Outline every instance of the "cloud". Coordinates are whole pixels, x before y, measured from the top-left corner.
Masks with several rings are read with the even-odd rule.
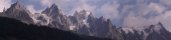
[[[41,13],[42,10],[35,10],[34,5],[27,5],[26,7],[32,14],[37,13]]]
[[[158,3],[154,3],[152,2],[148,4],[139,3],[135,3],[138,5],[124,5],[124,6],[121,11],[123,14],[127,14],[127,16],[123,17],[123,21],[124,19],[123,23],[123,27],[131,27],[140,28],[146,26],[152,25],[156,24],[160,22],[164,25],[165,28],[171,32],[170,28],[171,29],[170,25],[171,23],[170,19],[171,21],[171,10],[167,10],[167,6],[162,5],[164,4]]]
[[[159,16],[148,19],[145,18],[140,16],[134,16],[130,14],[129,16],[125,17],[124,21],[124,25],[123,23],[124,27],[130,27],[141,28],[142,27],[151,25],[159,23],[161,18],[163,17]]]
[[[70,26],[69,29],[71,30],[73,30],[77,27],[75,26]]]
[[[47,6],[50,7],[53,2],[52,0],[42,0],[41,2],[43,6]]]
[[[171,26],[170,28],[171,24],[170,26],[171,22],[170,19],[171,21],[171,10],[167,11],[162,15],[161,23],[162,22],[165,28],[171,32]]]
[[[123,26],[130,27],[141,27],[150,25],[155,24],[156,24],[161,21],[159,20],[162,19],[162,14],[163,16],[162,12],[163,13],[165,9],[165,7],[156,3],[151,3],[149,4],[143,4],[139,5],[141,4],[134,6],[136,7],[132,9],[134,10],[130,10],[127,12],[125,13],[129,13],[128,16],[124,17],[124,22]]]
[[[171,7],[171,0],[160,0],[161,4],[168,5],[170,5]]]
[[[113,19],[111,20],[118,18],[119,14],[118,9],[117,11],[118,5],[117,3],[111,3],[113,4],[107,3],[101,6],[103,7],[100,8],[100,12],[104,15],[101,15],[109,19]],[[97,12],[97,14],[98,14],[98,13]]]
[[[78,5],[77,5],[76,9],[82,9],[93,11],[95,7],[88,4],[87,5],[87,1],[85,0],[80,0]],[[79,11],[80,11],[81,10],[79,10]]]
[[[73,14],[75,11],[80,11],[84,10],[92,12],[96,11],[95,10],[96,6],[90,5],[87,3],[87,0],[78,0],[76,5],[73,5],[73,8],[69,13]],[[75,0],[75,2],[76,2],[76,1]]]
[[[31,13],[35,13],[37,11],[35,10],[33,5],[28,5],[27,8]]]
[[[0,12],[2,12],[4,8],[6,9],[10,7],[11,3],[11,0],[0,0]]]
[[[47,25],[52,22],[52,19],[45,14],[36,13],[32,16],[32,20],[33,19],[35,24],[46,25]]]
[[[69,2],[71,2],[75,0],[70,1],[72,0],[40,0],[41,4],[44,6],[50,7],[52,4],[55,4],[62,7],[66,6],[68,3]]]

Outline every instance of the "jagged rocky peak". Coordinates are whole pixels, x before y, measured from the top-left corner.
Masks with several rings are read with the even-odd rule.
[[[75,15],[77,12],[77,16],[78,14],[81,15],[87,16],[92,15],[92,12],[88,10],[82,9],[84,10],[79,10],[75,11]]]
[[[21,2],[17,0],[17,2],[11,5],[11,8],[14,8],[19,10],[20,9],[27,9],[20,3]]]
[[[166,30],[161,22],[157,23],[152,25],[140,27],[123,27],[120,29],[126,33],[135,33],[135,31],[139,32],[139,33],[143,32],[144,33],[156,32],[160,33],[161,30]]]
[[[162,23],[159,22],[159,23],[155,25],[151,25],[145,30],[149,29],[147,30],[159,32],[161,30],[165,30],[165,29]]]
[[[75,11],[74,15],[72,16],[77,16],[79,14],[78,11]]]
[[[10,12],[19,11],[24,11],[28,13],[30,13],[29,10],[28,11],[24,5],[21,5],[23,4],[19,2],[21,1],[17,0],[17,2],[16,2],[10,6],[11,7],[6,10],[7,11],[12,11]]]
[[[73,24],[77,25],[78,24],[82,26],[84,26],[82,25],[87,23],[88,16],[91,15],[91,12],[86,10],[81,10],[79,11],[74,11],[76,12],[72,15],[74,16],[69,16],[70,20],[74,23]]]
[[[89,19],[87,18],[91,15],[92,17],[92,13],[90,11],[86,10],[83,10],[79,11],[75,11],[74,15],[72,15],[81,20],[84,19]]]
[[[1,13],[0,11],[0,16],[4,16],[3,15],[6,10],[5,11],[5,7]]]
[[[159,29],[163,28],[163,24],[159,22],[158,24],[152,25],[149,26],[150,29]]]
[[[112,23],[110,19],[107,19],[108,26],[109,25],[113,27],[116,28]]]
[[[85,16],[92,15],[92,13],[90,11],[86,10],[82,10],[80,11],[75,11],[74,16],[82,15]]]
[[[52,4],[52,7],[51,5],[50,9],[59,10],[57,5],[56,4]]]
[[[164,28],[163,24],[160,22],[156,25],[160,25],[161,28]]]
[[[9,17],[10,18],[14,18],[18,20],[20,20],[25,23],[33,23],[33,21],[31,17],[29,16],[31,15],[30,11],[25,8],[23,4],[22,6],[21,4],[18,0],[17,2],[11,5],[11,7],[4,11],[3,15],[1,16]]]
[[[123,35],[124,39],[131,40],[138,40],[136,39],[141,40],[167,40],[171,39],[170,34],[171,36],[171,33],[167,30],[166,30],[162,24],[162,23],[159,22],[159,23],[148,26],[146,26],[142,28],[138,28],[132,29],[134,31],[129,31],[128,33],[125,29],[123,32],[121,32]],[[137,30],[134,29],[143,29],[141,31]],[[121,31],[122,31],[122,30],[121,29]]]
[[[147,26],[139,27],[123,27],[122,30],[126,32],[124,33],[129,33],[129,32],[133,33],[136,32],[134,31],[147,33],[154,32],[160,33],[161,30],[167,31],[166,30],[161,22],[159,22],[159,23]]]
[[[7,10],[4,8],[3,11],[4,12]]]
[[[108,19],[103,16],[102,16],[98,19],[100,20],[107,21]]]
[[[58,10],[58,6],[55,4],[51,4],[53,5],[49,7],[44,10],[41,14],[43,14],[48,15],[46,16],[50,18],[50,22],[46,22],[49,23],[48,26],[52,26],[51,27],[60,29],[64,30],[68,30],[69,23],[68,22],[68,17],[64,15],[63,14],[60,10],[59,8]]]
[[[47,16],[51,16],[60,15],[61,14],[59,10],[57,5],[56,4],[52,4],[52,6],[50,7],[45,9],[42,13],[49,15]]]
[[[83,10],[79,12],[86,16],[90,15],[91,13],[91,12],[84,10]]]
[[[110,19],[107,19],[107,22],[111,22]]]
[[[94,17],[91,11],[90,14],[88,16]]]

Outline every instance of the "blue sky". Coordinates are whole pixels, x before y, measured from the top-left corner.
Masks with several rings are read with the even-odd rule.
[[[75,11],[79,11],[84,9],[89,11],[93,13],[94,15],[94,16],[98,17],[103,16],[109,19],[111,19],[112,23],[117,26],[128,27],[139,27],[146,26],[154,24],[158,24],[156,23],[161,22],[167,29],[171,31],[171,26],[170,28],[171,20],[170,22],[171,18],[171,0],[20,0],[21,3],[26,6],[26,8],[32,12],[33,13],[41,12],[41,11],[55,3],[59,8],[65,15],[72,15]],[[1,13],[5,6],[5,8],[9,8],[12,3],[16,2],[16,0],[0,0],[0,11]]]

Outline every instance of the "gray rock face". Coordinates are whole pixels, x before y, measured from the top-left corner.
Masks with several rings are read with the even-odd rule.
[[[50,17],[45,14],[36,13],[32,16],[34,16],[33,19],[34,19],[34,23],[38,25],[49,25],[49,24],[52,20]]]
[[[51,24],[50,22],[48,26],[50,26],[61,29],[66,30],[70,29],[69,28],[69,26],[67,16],[63,15],[59,10],[57,6],[58,5],[53,4],[50,8],[46,8],[42,13],[42,14],[46,14],[48,16],[52,19]]]
[[[73,31],[77,31],[75,32],[85,35],[94,36],[104,38],[111,38],[117,40],[123,40],[121,34],[119,34],[119,33],[116,29],[112,24],[110,20],[109,19],[105,19],[104,17],[97,18],[92,15],[92,13],[85,10],[81,10],[83,11],[77,12],[77,10],[73,16],[69,16],[70,19],[73,25],[77,27],[76,30]]]
[[[13,4],[12,4],[10,8],[9,8],[5,11],[3,12],[1,16],[9,17],[10,18],[14,18],[18,20],[20,20],[25,23],[33,23],[33,21],[31,17],[30,16],[30,12],[22,5],[18,2],[17,2]]]
[[[122,32],[121,32],[123,36],[124,40],[170,40],[171,38],[171,33],[165,29],[161,23],[157,23],[159,24],[148,26],[150,27],[146,28],[145,29],[141,31],[133,30],[133,32],[125,33],[122,29]]]

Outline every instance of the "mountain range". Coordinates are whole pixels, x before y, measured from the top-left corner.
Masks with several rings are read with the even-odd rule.
[[[115,40],[170,40],[171,38],[171,32],[170,32],[164,28],[163,24],[161,23],[160,23],[153,25],[146,26],[141,28],[127,27],[123,27],[117,28],[112,24],[110,19],[107,19],[104,17],[103,16],[98,18],[94,16],[92,12],[90,11],[85,10],[79,11],[75,11],[73,15],[71,15],[67,16],[62,13],[56,4],[53,4],[51,7],[47,8],[40,13],[32,13],[28,10],[26,9],[24,5],[23,5],[19,2],[17,2],[13,4],[12,3],[11,7],[6,10],[5,11],[5,8],[3,12],[0,12],[0,16],[4,17],[13,18],[27,24],[34,24],[40,26],[47,26],[49,28],[53,28],[62,30],[67,31],[68,31],[82,35],[94,36],[96,37],[103,38],[107,38]]]
[[[91,36],[79,35],[68,31],[64,31],[59,29],[54,28],[50,28],[46,26],[39,26],[32,24],[27,24],[15,19],[11,18],[4,17],[0,17],[0,40],[110,40],[112,39],[103,38],[99,38]]]

